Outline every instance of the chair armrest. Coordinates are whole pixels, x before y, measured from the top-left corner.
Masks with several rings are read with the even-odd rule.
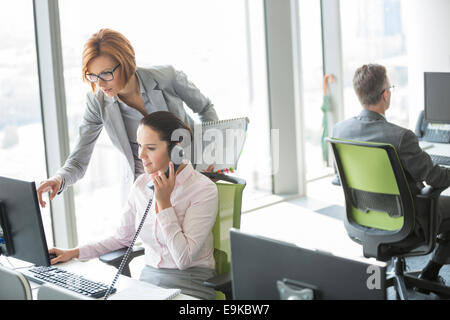
[[[223,174],[208,172],[200,172],[207,177],[216,181],[224,181],[236,184],[246,185],[246,181],[244,179],[233,176]]]
[[[107,253],[99,257],[99,260],[109,265],[116,266],[114,267],[119,267],[120,264],[128,248],[123,248],[118,250]],[[134,258],[142,255],[145,253],[145,249],[142,247],[134,247],[131,253],[130,254],[129,261],[130,261]]]
[[[226,293],[231,293],[231,275],[230,271],[225,273],[217,276],[212,277],[207,280],[203,282],[203,285],[207,287],[212,288],[217,291],[220,291]]]
[[[421,188],[420,194],[417,195],[417,198],[426,199],[434,198],[438,198],[442,192],[448,188],[449,187],[444,187],[436,188],[429,186],[426,187],[422,189]]]

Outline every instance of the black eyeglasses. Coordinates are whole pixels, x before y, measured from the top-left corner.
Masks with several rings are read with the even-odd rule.
[[[120,65],[120,63],[110,71],[103,72],[98,75],[91,73],[86,73],[85,77],[86,75],[87,80],[93,83],[96,83],[100,77],[103,81],[112,81],[114,78],[114,72]]]

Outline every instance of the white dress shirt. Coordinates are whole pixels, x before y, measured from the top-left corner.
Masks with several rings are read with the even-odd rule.
[[[156,213],[154,200],[140,234],[145,248],[145,260],[147,265],[158,268],[178,269],[182,270],[193,267],[215,268],[212,228],[215,222],[218,208],[218,198],[217,187],[211,180],[195,170],[190,162],[185,160],[186,167],[176,176],[175,185],[170,198],[172,206]],[[129,246],[132,240],[150,199],[154,196],[153,191],[146,186],[151,180],[150,174],[142,174],[135,182],[130,192],[127,203],[124,208],[120,225],[113,236],[98,242],[85,245],[80,247],[79,259],[87,259],[97,257],[105,253]]]

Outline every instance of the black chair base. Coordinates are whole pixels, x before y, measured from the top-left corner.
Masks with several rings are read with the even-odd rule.
[[[387,280],[387,287],[394,287],[397,295],[397,299],[402,300],[431,300],[450,299],[450,287],[438,282],[419,278],[420,271],[409,272],[405,272],[405,259],[402,257],[396,257],[394,260],[393,271]]]

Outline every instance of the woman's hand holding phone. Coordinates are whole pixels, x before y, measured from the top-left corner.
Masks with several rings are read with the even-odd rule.
[[[168,178],[163,171],[159,171],[158,174],[153,177],[153,181],[155,189],[155,197],[157,204],[159,210],[163,210],[173,206],[172,205],[170,199],[171,194],[174,188],[175,182],[175,174],[174,165],[172,161],[169,164],[169,174]]]

